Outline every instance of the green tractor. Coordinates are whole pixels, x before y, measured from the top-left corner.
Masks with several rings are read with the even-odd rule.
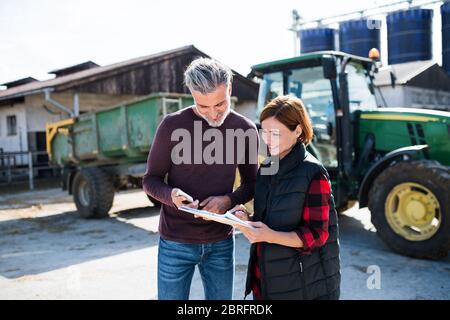
[[[254,65],[250,76],[259,78],[260,88],[257,111],[261,110],[267,102],[279,95],[292,94],[302,99],[313,122],[315,138],[308,148],[325,166],[330,174],[337,207],[342,211],[358,200],[360,208],[368,207],[371,213],[371,220],[379,235],[390,248],[397,252],[411,257],[437,259],[446,257],[450,246],[450,113],[423,109],[389,108],[377,107],[373,80],[377,70],[376,63],[372,60],[339,52],[330,51],[306,54],[298,57]]]

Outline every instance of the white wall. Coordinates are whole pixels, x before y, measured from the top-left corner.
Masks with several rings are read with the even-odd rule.
[[[0,147],[3,151],[7,152],[28,151],[27,125],[27,120],[25,108],[25,104],[17,104],[13,107],[7,106],[0,106]],[[7,116],[11,116],[16,115],[17,134],[12,136],[7,136]],[[23,155],[24,156],[16,156],[16,164],[28,164],[27,156]]]
[[[387,107],[405,107],[412,108],[443,109],[450,110],[450,92],[404,86],[397,86],[394,88],[389,86],[379,87],[387,104]],[[385,107],[378,89],[376,89],[376,99],[379,106]]]
[[[44,132],[46,124],[47,123],[58,121],[62,119],[62,115],[58,114],[54,115],[49,113],[42,107],[42,103],[38,104],[34,103],[27,98],[24,103],[5,106],[0,106],[0,147],[6,152],[28,151],[28,132]],[[13,136],[7,136],[7,116],[11,115],[15,115],[17,123],[17,134]]]
[[[5,106],[0,107],[0,148],[3,148],[4,151],[12,152],[13,151],[25,151],[28,149],[27,134],[27,121],[25,107],[23,104],[17,104],[13,106],[15,107]],[[13,136],[7,136],[7,116],[11,116],[16,115],[17,130],[17,134]]]
[[[385,86],[383,87],[379,87],[375,89],[375,95],[378,106],[385,107],[406,107],[404,91],[404,87],[400,86],[393,88],[389,86]],[[380,90],[384,98],[384,102],[381,97]],[[384,103],[385,100],[386,106]]]
[[[406,102],[409,107],[418,108],[422,108],[446,110],[450,111],[450,92],[441,91],[428,89],[424,89],[413,87],[407,87],[405,93],[405,98]]]
[[[53,107],[48,107],[51,113],[47,111],[44,107],[44,101],[40,95],[26,97],[25,102],[26,107],[27,123],[27,132],[39,132],[45,131],[46,125],[48,123],[52,123],[63,119],[68,117],[67,114]]]

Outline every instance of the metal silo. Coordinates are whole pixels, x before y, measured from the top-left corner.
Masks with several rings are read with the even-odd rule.
[[[380,36],[381,20],[374,20],[362,19],[360,20],[353,20],[342,22],[340,23],[339,34],[340,51],[360,56],[367,57],[370,49],[375,48],[380,49]]]
[[[432,23],[433,11],[429,9],[409,9],[411,10],[398,11],[387,15],[388,39],[388,64],[394,64],[420,60],[428,60],[432,59]]]
[[[441,7],[442,25],[442,51],[443,67],[450,76],[450,2],[446,1],[448,2],[444,3]]]
[[[329,28],[314,28],[310,29],[304,29],[299,31],[300,42],[301,46],[300,47],[301,53],[307,53],[317,51],[335,50],[335,29]]]

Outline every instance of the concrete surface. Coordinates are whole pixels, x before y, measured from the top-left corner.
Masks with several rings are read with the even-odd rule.
[[[116,195],[110,218],[101,220],[83,220],[78,217],[71,197],[58,188],[39,191],[0,195],[0,299],[157,299],[156,275],[159,210],[151,207],[144,193],[138,190],[122,192]],[[441,261],[416,260],[392,253],[376,235],[370,221],[370,214],[366,209],[360,210],[353,208],[340,217],[342,274],[342,299],[450,299],[450,256]],[[242,299],[249,245],[243,234],[236,234],[236,256],[235,299]],[[191,299],[203,299],[203,289],[198,272],[195,273],[191,290]]]

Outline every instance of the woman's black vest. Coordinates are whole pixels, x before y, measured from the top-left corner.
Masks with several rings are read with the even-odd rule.
[[[340,294],[340,266],[337,217],[333,195],[330,200],[329,223],[329,237],[325,245],[315,249],[308,255],[295,248],[262,242],[258,261],[261,272],[261,293],[263,299],[338,299]],[[306,151],[304,144],[298,143],[279,163],[278,173],[271,175],[263,175],[270,163],[263,164],[258,172],[254,203],[254,221],[261,221],[276,231],[291,232],[299,228],[305,199],[310,183],[317,173],[323,173],[329,178],[327,171],[318,160]],[[256,252],[254,244],[250,250],[250,258],[248,266],[246,290],[245,295],[250,293],[253,270],[251,270]]]

